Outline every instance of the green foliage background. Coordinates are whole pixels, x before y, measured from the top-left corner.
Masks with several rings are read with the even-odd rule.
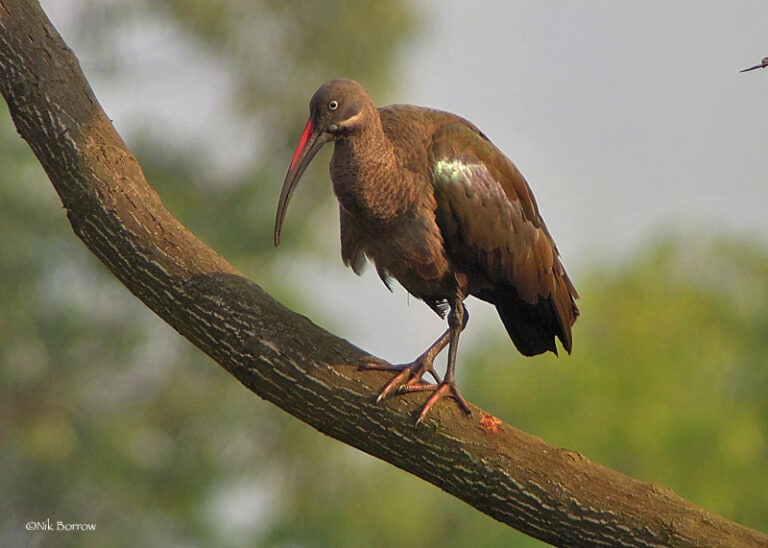
[[[148,311],[121,286],[72,234],[56,195],[25,144],[18,138],[2,105],[0,116],[0,491],[0,545],[57,545],[62,536],[24,531],[25,522],[51,520],[97,524],[96,532],[68,534],[66,542],[81,546],[189,545],[194,546],[521,546],[538,544],[397,469],[320,435],[253,396]],[[519,359],[498,325],[488,327],[475,353],[466,357],[461,380],[465,396],[512,424],[645,481],[663,483],[690,500],[754,528],[768,530],[768,251],[765,240],[673,236],[653,240],[633,259],[617,266],[595,265],[578,281],[583,315],[576,326],[577,350],[569,359]],[[229,171],[213,185],[205,174],[205,153],[185,149],[149,131],[135,135],[131,146],[167,205],[185,224],[289,305],[299,300],[282,278],[269,251],[276,193],[285,165],[267,158],[289,158],[300,127],[270,132],[306,115],[307,91],[330,75],[343,74],[362,80],[379,96],[388,94],[397,73],[398,52],[419,30],[415,15],[401,0],[348,2],[202,0],[170,2],[79,3],[76,49],[89,47],[117,60],[113,33],[152,17],[213,58],[234,85],[223,109],[252,127],[261,151],[247,168]],[[329,189],[307,185],[292,206],[293,245],[280,253],[313,253],[299,245],[335,211]],[[117,61],[100,68],[103,78],[120,69]]]

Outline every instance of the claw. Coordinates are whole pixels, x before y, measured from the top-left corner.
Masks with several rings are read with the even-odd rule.
[[[404,368],[401,372],[392,379],[379,393],[376,399],[376,403],[381,403],[400,382],[407,377],[413,374],[412,370],[408,368]]]
[[[385,399],[392,393],[399,394],[411,391],[419,391],[423,390],[422,386],[435,386],[421,381],[424,374],[429,373],[438,383],[442,382],[441,378],[434,370],[432,366],[432,359],[428,356],[422,355],[413,362],[405,364],[399,364],[395,365],[379,362],[371,362],[361,367],[361,369],[374,370],[396,371],[400,372],[386,384],[379,393],[375,401],[379,403]]]
[[[422,424],[429,411],[440,398],[447,395],[453,398],[458,404],[464,413],[471,416],[471,411],[465,399],[461,395],[453,382],[444,382],[438,385],[432,385],[424,390],[434,391],[423,407],[416,422],[416,426]]]

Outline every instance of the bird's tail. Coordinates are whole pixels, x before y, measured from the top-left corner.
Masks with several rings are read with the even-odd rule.
[[[571,327],[579,313],[574,301],[575,296],[568,290],[540,300],[535,304],[527,303],[519,297],[514,289],[510,290],[495,294],[492,299],[486,299],[494,304],[509,335],[519,352],[526,356],[531,356],[550,351],[557,354],[555,337],[559,338],[565,350],[570,353],[572,348]]]

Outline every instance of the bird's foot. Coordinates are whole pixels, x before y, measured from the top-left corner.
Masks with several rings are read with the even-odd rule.
[[[471,415],[469,405],[457,389],[454,380],[442,380],[432,367],[432,360],[425,356],[421,356],[411,363],[395,365],[381,362],[372,362],[361,367],[361,369],[395,371],[399,372],[380,392],[375,400],[378,404],[392,394],[399,395],[416,392],[428,392],[432,393],[422,408],[416,422],[416,426],[422,423],[430,410],[441,397],[448,396],[454,399],[465,414]],[[425,382],[421,379],[427,372],[436,380],[437,384]]]
[[[471,416],[471,411],[468,404],[458,390],[453,380],[446,380],[437,384],[428,384],[422,383],[418,385],[403,385],[399,387],[397,393],[400,394],[414,392],[430,391],[432,394],[422,408],[416,423],[417,426],[423,422],[429,411],[440,398],[447,395],[453,398],[464,413]]]
[[[422,378],[424,374],[429,373],[438,383],[442,382],[440,376],[433,370],[432,361],[428,356],[421,356],[413,362],[404,364],[391,364],[384,362],[371,362],[363,366],[359,369],[394,371],[400,372],[379,392],[375,402],[379,403],[389,396],[394,391],[395,394],[400,394],[412,391],[420,391],[420,387],[438,386],[436,385],[423,382]]]

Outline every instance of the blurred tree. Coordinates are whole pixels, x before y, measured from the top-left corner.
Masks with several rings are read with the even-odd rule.
[[[484,515],[393,468],[325,438],[258,401],[137,303],[73,237],[51,187],[2,111],[0,191],[0,308],[0,491],[0,545],[54,542],[61,538],[23,532],[25,521],[47,519],[98,523],[97,532],[67,538],[79,545],[189,544],[194,545],[445,545],[502,546],[536,544]],[[585,296],[574,358],[525,363],[495,328],[483,353],[467,360],[467,396],[518,426],[645,480],[663,482],[693,500],[754,527],[767,529],[766,371],[768,251],[739,241],[706,246],[665,240],[614,273],[596,275],[579,286]],[[83,43],[100,49],[111,45],[115,30],[149,18],[177,29],[209,56],[214,56],[233,83],[232,105],[222,105],[222,115],[241,113],[254,128],[254,165],[222,174],[215,186],[200,175],[210,157],[199,150],[184,151],[149,132],[135,137],[133,147],[149,176],[174,214],[245,270],[258,270],[260,280],[267,277],[274,203],[274,182],[282,177],[283,163],[264,161],[272,154],[286,159],[296,136],[269,132],[282,118],[303,119],[307,92],[331,73],[357,77],[380,91],[391,78],[390,62],[411,21],[404,7],[391,3],[214,2],[78,3]],[[322,214],[334,210],[328,189],[317,189],[329,207]]]

